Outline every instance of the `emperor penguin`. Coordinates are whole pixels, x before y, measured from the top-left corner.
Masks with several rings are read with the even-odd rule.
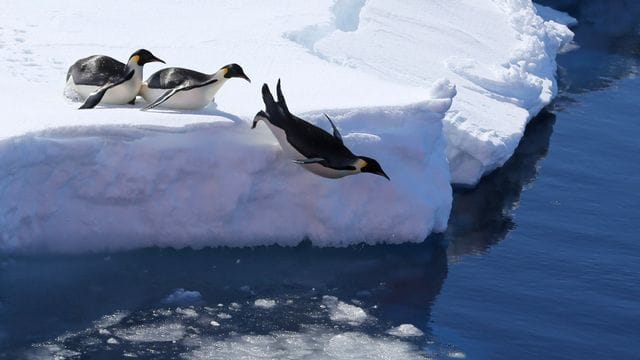
[[[166,108],[181,109],[199,109],[203,108],[213,101],[216,94],[222,86],[228,79],[236,77],[244,79],[249,82],[252,82],[240,66],[234,63],[222,67],[214,74],[206,74],[189,69],[174,67],[163,69],[151,75],[148,80],[141,85],[140,95],[150,104],[141,110],[148,110],[161,105]]]
[[[91,109],[100,103],[107,104],[133,104],[142,84],[143,72],[143,66],[150,62],[165,62],[143,48],[133,53],[126,64],[105,55],[95,55],[77,60],[69,69],[67,75],[67,87],[76,91],[85,100],[80,109]]]
[[[267,84],[262,86],[262,95],[266,110],[257,113],[252,124],[252,129],[256,127],[259,120],[263,120],[276,138],[287,156],[307,170],[317,175],[328,178],[339,178],[360,173],[370,173],[384,177],[390,180],[377,161],[369,157],[355,155],[344,145],[341,135],[332,120],[325,114],[333,129],[332,134],[290,113],[281,89],[280,80],[278,80],[277,87],[278,102],[274,100]]]

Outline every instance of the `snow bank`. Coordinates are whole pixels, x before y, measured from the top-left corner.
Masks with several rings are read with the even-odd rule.
[[[296,33],[293,37],[322,58],[343,65],[356,68],[391,81],[397,81],[416,86],[425,86],[440,77],[448,77],[458,86],[458,95],[445,121],[445,133],[447,141],[447,153],[454,183],[473,185],[485,174],[504,164],[513,153],[523,133],[527,122],[552,100],[557,91],[554,75],[556,70],[555,57],[559,49],[571,41],[573,34],[564,25],[538,17],[530,0],[458,1],[454,3],[427,2],[416,0],[402,2],[402,7],[393,1],[371,0],[350,2],[349,12],[359,11],[359,16],[349,15],[349,27],[336,15],[332,28],[338,28],[319,40]],[[303,29],[302,34],[319,30],[314,26]],[[308,38],[315,40],[312,45]]]
[[[0,15],[0,71],[5,89],[0,101],[0,249],[12,251],[32,250],[73,251],[126,249],[147,246],[239,246],[278,243],[292,245],[307,237],[317,245],[345,245],[354,243],[421,241],[431,232],[445,230],[451,201],[450,182],[473,184],[483,174],[501,165],[513,153],[527,122],[555,93],[555,54],[572,36],[565,26],[539,18],[529,0],[462,0],[448,4],[381,0],[265,1],[243,5],[233,1],[175,3],[167,0],[148,4],[120,0],[98,5],[76,0],[36,5],[26,2],[8,2]],[[239,62],[254,82],[229,81],[216,97],[217,106],[194,112],[136,111],[142,104],[76,111],[78,104],[62,98],[66,69],[75,59],[100,52],[122,59],[141,46],[173,65],[211,72],[228,63]],[[353,152],[377,158],[393,181],[362,175],[334,181],[315,177],[282,157],[274,137],[262,126],[250,132],[249,120],[263,106],[258,92],[263,81],[272,84],[280,77],[291,109],[326,128],[321,112],[332,114]],[[145,19],[151,11],[154,21],[124,22],[122,8]],[[146,65],[147,76],[160,68],[158,64]],[[212,25],[211,14],[222,14]]]
[[[54,251],[114,250],[156,245],[176,247],[218,245],[241,246],[271,243],[293,246],[306,237],[318,245],[345,245],[356,242],[388,242],[421,241],[433,230],[444,231],[450,208],[451,196],[441,133],[441,114],[430,112],[431,102],[406,107],[358,109],[332,112],[347,144],[358,154],[366,154],[378,159],[393,181],[366,174],[333,181],[310,174],[284,157],[270,132],[264,125],[251,131],[247,123],[216,123],[176,129],[147,129],[122,126],[81,127],[20,136],[0,142],[0,190],[0,203],[4,207],[0,223],[1,244],[4,249],[46,249]]]

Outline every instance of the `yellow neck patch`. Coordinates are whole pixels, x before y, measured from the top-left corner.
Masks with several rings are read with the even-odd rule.
[[[139,64],[140,58],[140,56],[139,55],[135,55],[131,57],[131,61],[132,61],[137,64]]]
[[[363,168],[369,164],[364,160],[362,159],[358,159],[355,164],[354,166],[360,171]]]

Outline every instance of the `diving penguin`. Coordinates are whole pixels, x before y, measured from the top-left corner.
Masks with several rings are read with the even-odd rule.
[[[69,68],[67,75],[67,87],[76,91],[85,101],[79,109],[91,109],[100,103],[109,104],[133,104],[142,84],[143,66],[150,62],[165,62],[144,49],[140,49],[133,53],[126,64],[107,56],[101,55],[96,55],[78,60]]]
[[[251,81],[240,66],[236,64],[229,64],[221,68],[215,73],[210,75],[187,69],[174,67],[163,69],[153,74],[141,87],[140,94],[149,104],[142,110],[148,110],[156,107],[160,105],[167,108],[180,109],[199,109],[203,108],[213,101],[215,95],[228,79],[236,77]]]
[[[278,102],[275,101],[267,85],[263,85],[262,94],[266,109],[257,113],[253,121],[252,129],[256,127],[259,120],[263,120],[267,125],[280,144],[284,151],[288,156],[307,170],[322,177],[333,178],[339,178],[350,175],[367,172],[389,178],[376,160],[368,157],[355,155],[345,146],[338,130],[329,117],[325,114],[333,129],[333,135],[318,127],[290,113],[281,90],[280,81],[278,79],[277,90]]]

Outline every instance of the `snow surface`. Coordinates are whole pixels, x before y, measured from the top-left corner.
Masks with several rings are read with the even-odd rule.
[[[153,245],[174,247],[223,245],[238,246],[278,243],[292,246],[307,237],[317,245],[336,246],[358,243],[421,241],[432,231],[444,231],[451,206],[451,182],[473,184],[484,174],[503,164],[513,152],[528,120],[556,95],[554,55],[573,38],[566,26],[539,18],[530,0],[461,0],[446,2],[367,0],[278,1],[154,2],[153,6],[140,2],[114,1],[102,4],[65,0],[53,3],[7,2],[0,14],[0,71],[5,89],[0,100],[0,250],[68,252],[127,249]],[[102,107],[89,111],[77,111],[78,104],[62,96],[67,67],[80,57],[104,53],[122,60],[143,46],[172,66],[181,66],[211,73],[231,61],[241,64],[253,82],[229,81],[216,96],[217,105],[195,112],[137,111],[143,105]],[[393,181],[369,175],[352,176],[338,181],[317,178],[285,159],[265,125],[250,131],[248,122],[263,105],[258,92],[263,81],[272,85],[281,77],[291,110],[327,129],[322,111],[331,114],[354,153],[377,158]],[[139,21],[129,14],[145,15],[153,12],[153,21]],[[145,66],[147,76],[161,67],[155,63]]]

